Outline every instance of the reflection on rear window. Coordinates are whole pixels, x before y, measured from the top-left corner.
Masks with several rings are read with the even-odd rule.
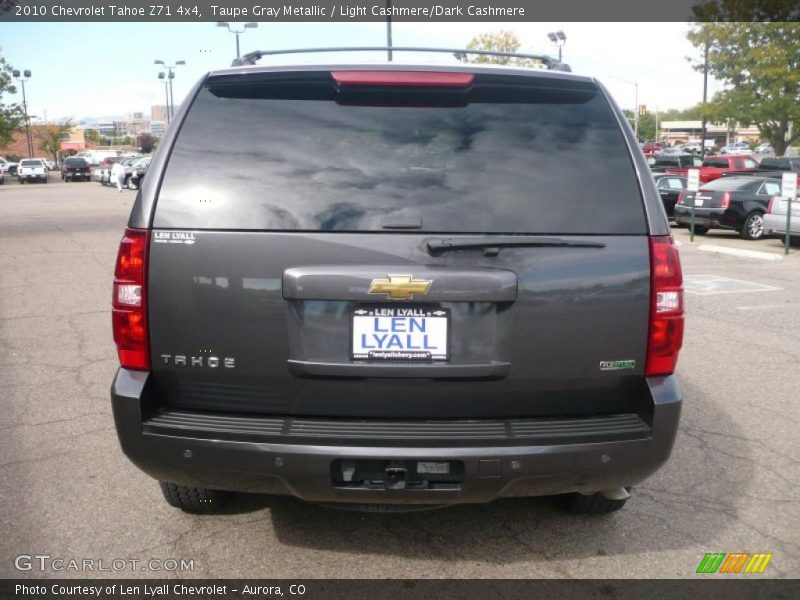
[[[645,233],[646,229],[641,198],[633,167],[618,124],[604,98],[593,89],[575,96],[548,89],[526,102],[503,103],[504,95],[496,94],[487,102],[470,102],[463,106],[435,97],[393,106],[392,97],[380,97],[381,107],[373,101],[345,105],[330,99],[297,99],[287,88],[260,98],[249,87],[229,93],[216,86],[214,93],[204,88],[193,103],[170,157],[157,203],[155,227],[328,231],[382,231],[386,218],[409,217],[421,223],[423,232]],[[589,156],[602,156],[602,160],[585,160]]]

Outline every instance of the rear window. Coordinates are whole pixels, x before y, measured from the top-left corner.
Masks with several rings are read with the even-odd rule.
[[[702,166],[706,167],[725,168],[729,168],[729,162],[727,158],[720,158],[718,159],[708,159],[704,161]]]
[[[793,167],[791,159],[775,159],[765,158],[760,162],[760,167],[764,169],[787,170],[792,170]],[[798,164],[795,164],[793,168],[798,169]]]
[[[646,232],[642,200],[629,153],[611,108],[592,82],[539,77],[477,76],[470,90],[374,88],[337,91],[329,73],[283,75],[291,80],[281,84],[268,76],[228,77],[209,80],[194,100],[170,156],[156,206],[154,226],[205,229],[334,231],[385,231],[393,221],[404,220],[419,224],[418,231],[439,232],[636,234]],[[603,159],[586,161],[588,155]]]
[[[65,165],[69,167],[82,167],[87,166],[87,162],[82,158],[67,158],[64,162]]]
[[[26,160],[22,160],[20,163],[20,166],[25,167],[39,167],[43,165],[42,161],[41,161],[37,159],[30,159]]]
[[[735,177],[723,177],[702,185],[702,190],[713,191],[728,191],[754,189],[760,185],[763,180],[759,179]]]

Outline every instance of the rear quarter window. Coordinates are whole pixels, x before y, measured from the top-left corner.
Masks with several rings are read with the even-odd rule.
[[[639,234],[646,232],[644,209],[632,160],[611,107],[592,82],[523,77],[503,78],[477,76],[470,92],[402,91],[368,90],[363,97],[342,100],[328,74],[317,73],[310,84],[271,84],[267,76],[209,80],[192,103],[168,161],[156,206],[154,226],[167,228],[326,231],[385,231],[382,224],[393,217],[413,218],[428,232]],[[602,160],[585,160],[587,156],[602,156]]]

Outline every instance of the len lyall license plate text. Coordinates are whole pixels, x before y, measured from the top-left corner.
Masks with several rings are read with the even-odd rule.
[[[436,307],[360,306],[352,310],[352,358],[357,359],[390,360],[448,360],[448,338],[449,310]]]

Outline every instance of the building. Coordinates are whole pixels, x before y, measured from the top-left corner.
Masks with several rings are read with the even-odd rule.
[[[164,122],[154,120],[150,122],[150,132],[154,137],[159,137],[163,134],[165,130],[165,126]]]
[[[706,139],[713,139],[716,146],[722,146],[735,141],[744,141],[750,143],[758,143],[762,140],[760,132],[756,126],[743,127],[738,123],[732,121],[728,123],[706,123]],[[702,121],[664,121],[659,124],[662,139],[672,145],[694,141],[699,142],[702,135]]]
[[[65,154],[73,154],[86,149],[87,147],[84,135],[85,128],[81,126],[75,126],[69,133],[67,138],[61,144],[61,151]]]
[[[164,123],[168,121],[168,107],[165,105],[152,105],[151,108],[151,120],[159,122]]]

